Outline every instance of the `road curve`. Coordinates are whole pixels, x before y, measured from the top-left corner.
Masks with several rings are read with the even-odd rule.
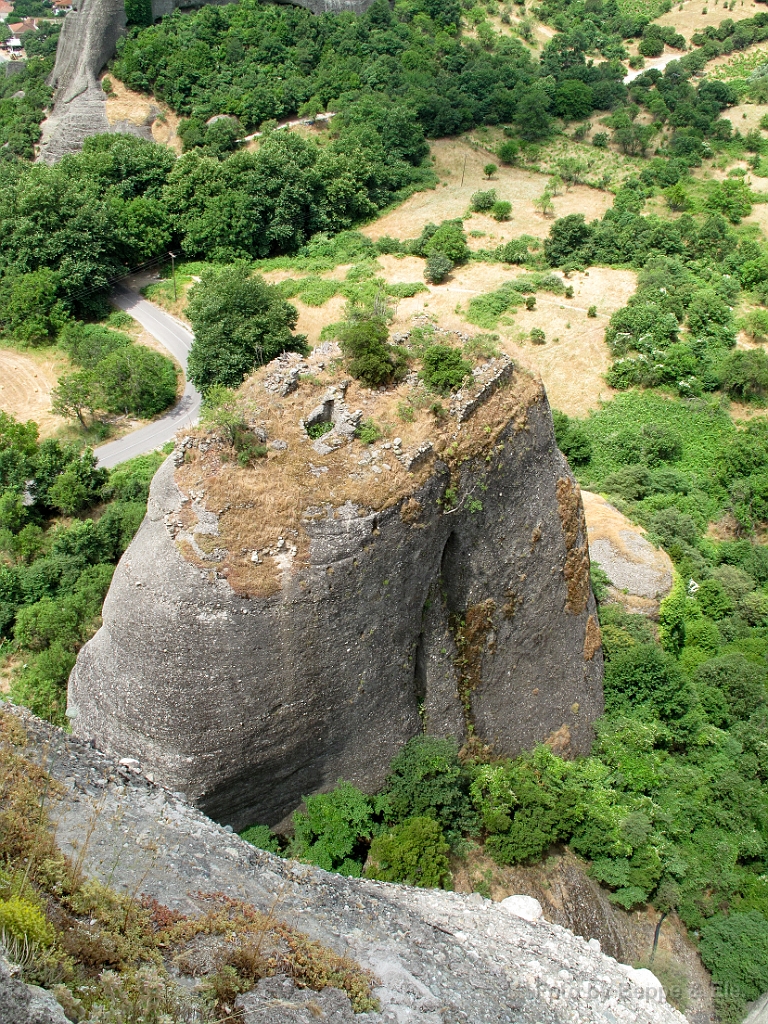
[[[111,468],[131,458],[154,450],[172,439],[180,428],[191,425],[198,420],[201,401],[201,396],[188,380],[184,392],[179,402],[164,416],[118,440],[102,445],[94,450],[100,467]],[[186,374],[187,360],[194,336],[183,326],[156,306],[140,297],[137,293],[122,285],[117,285],[112,294],[112,301],[121,309],[128,313],[162,344],[183,368]]]

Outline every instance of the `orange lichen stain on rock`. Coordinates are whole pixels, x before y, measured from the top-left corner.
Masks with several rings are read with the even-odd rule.
[[[556,489],[557,503],[567,551],[565,567],[563,571],[567,586],[567,598],[565,608],[570,614],[580,615],[586,607],[590,592],[589,569],[589,555],[586,540],[586,527],[578,484],[570,478],[563,477],[557,480]],[[583,543],[578,544],[580,537],[585,539]]]
[[[560,756],[564,756],[570,753],[571,735],[569,726],[564,723],[560,728],[552,732],[543,743],[550,748],[553,754]]]
[[[601,647],[601,636],[599,624],[593,615],[589,615],[586,628],[583,653],[585,661],[591,661],[594,656]]]

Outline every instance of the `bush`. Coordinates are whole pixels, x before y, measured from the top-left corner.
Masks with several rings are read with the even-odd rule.
[[[520,146],[515,140],[507,140],[500,144],[497,150],[497,155],[502,164],[509,165],[515,164],[518,158],[520,151]]]
[[[454,843],[463,832],[472,832],[477,826],[477,818],[469,798],[469,778],[458,757],[458,750],[455,741],[423,735],[410,740],[392,761],[383,792],[388,802],[388,819],[394,823],[401,823],[412,817],[429,817],[442,827],[449,842]]]
[[[354,377],[370,387],[380,387],[402,378],[405,372],[405,364],[402,354],[387,343],[388,331],[382,320],[372,319],[346,324],[339,333],[340,346],[348,364],[348,368]]]
[[[536,303],[536,297],[532,295],[528,295],[525,300],[525,306],[526,310],[531,311],[535,309]]]
[[[430,283],[437,285],[442,283],[453,268],[454,264],[444,253],[435,252],[430,255],[426,262],[424,274],[425,280]]]
[[[461,351],[444,345],[432,345],[425,350],[423,362],[422,378],[429,388],[441,394],[447,394],[458,389],[463,381],[471,372],[472,368],[470,363],[463,359]]]
[[[592,305],[588,307],[587,316],[590,318],[597,318],[597,309],[596,305]]]
[[[664,50],[664,43],[663,39],[656,37],[643,38],[638,47],[639,52],[643,57],[653,58],[661,56]]]
[[[487,191],[479,191],[474,193],[471,198],[471,208],[477,212],[486,212],[492,209],[496,200],[496,193],[495,188]]]
[[[470,252],[463,229],[461,221],[444,221],[421,247],[423,255],[427,258],[434,253],[439,253],[449,258],[456,265],[464,262],[470,257]]]
[[[541,328],[533,327],[530,332],[530,339],[533,345],[544,345],[546,341],[545,333]]]
[[[305,798],[305,810],[296,811],[293,816],[294,834],[289,851],[291,856],[308,861],[326,870],[356,877],[360,877],[369,841],[379,830],[380,813],[383,806],[381,799],[368,797],[350,783],[340,780],[334,790]]]
[[[13,896],[6,900],[0,900],[0,939],[3,933],[19,940],[42,946],[49,946],[54,942],[55,934],[53,927],[46,919],[43,913],[38,906],[30,901],[17,896]]]
[[[371,846],[369,861],[364,876],[383,881],[407,884],[427,888],[450,889],[452,880],[448,858],[450,850],[439,824],[431,817],[412,817],[387,833],[374,839]]]
[[[728,991],[730,995],[746,1001],[754,1000],[768,989],[768,922],[762,914],[753,910],[745,913],[718,914],[704,924],[701,930],[700,953],[705,966],[710,970],[715,985]]]
[[[553,422],[557,445],[572,465],[583,465],[590,461],[592,450],[591,442],[584,428],[572,420],[565,414],[553,409]]]
[[[363,444],[371,444],[382,438],[382,431],[372,419],[368,418],[362,422],[356,429],[355,435]]]
[[[498,221],[506,221],[510,219],[512,211],[512,204],[507,201],[495,201],[491,209],[491,214],[494,219]]]
[[[280,845],[278,839],[267,825],[253,825],[239,833],[241,839],[262,850],[280,855],[281,851]]]

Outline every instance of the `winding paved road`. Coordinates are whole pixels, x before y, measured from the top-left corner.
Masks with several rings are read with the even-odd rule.
[[[131,458],[154,450],[173,438],[179,429],[191,425],[198,419],[201,401],[201,396],[188,380],[183,395],[179,402],[164,416],[120,439],[96,448],[95,453],[99,465],[105,468],[111,468]],[[123,285],[117,285],[112,294],[112,300],[118,307],[128,313],[161,343],[178,362],[186,373],[187,359],[194,336],[173,318]]]

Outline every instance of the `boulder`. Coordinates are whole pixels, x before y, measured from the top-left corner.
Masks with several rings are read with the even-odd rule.
[[[542,916],[543,912],[542,907],[538,900],[532,897],[524,895],[513,895],[504,899],[500,902],[500,906],[509,913],[531,922],[536,922]]]
[[[622,604],[630,612],[656,616],[660,601],[670,593],[673,582],[673,567],[671,559],[663,549],[657,548],[648,540],[644,530],[632,522],[602,496],[588,492],[582,492],[591,557],[607,575],[611,585],[611,597]]]

